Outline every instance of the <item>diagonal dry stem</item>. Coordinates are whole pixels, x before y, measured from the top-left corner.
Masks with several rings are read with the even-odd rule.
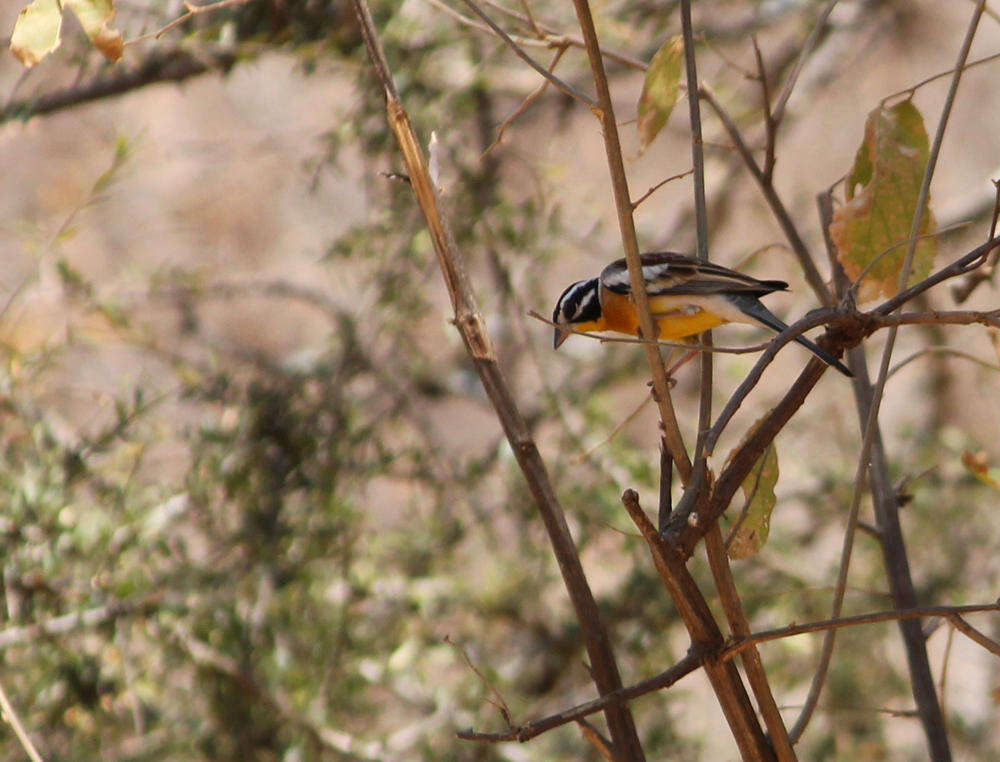
[[[581,629],[591,666],[591,673],[600,694],[606,694],[623,687],[610,642],[562,510],[529,428],[500,369],[491,338],[464,269],[464,264],[440,207],[435,187],[429,175],[427,160],[400,100],[365,0],[352,1],[376,75],[385,94],[388,120],[399,144],[417,200],[429,230],[455,314],[454,320],[527,483],[543,521]],[[604,710],[615,747],[624,760],[643,760],[641,747],[630,711],[626,706],[611,705]]]
[[[621,147],[609,86],[595,27],[587,0],[573,0],[590,62],[598,98],[598,107],[594,110],[602,125],[606,153],[623,246],[630,276],[632,297],[635,302],[643,338],[654,339],[658,333],[651,312],[643,281],[633,214]],[[658,347],[646,344],[645,349],[651,371],[654,391],[660,414],[662,433],[683,483],[690,478],[691,469],[690,460],[682,439],[671,399],[664,362]]]

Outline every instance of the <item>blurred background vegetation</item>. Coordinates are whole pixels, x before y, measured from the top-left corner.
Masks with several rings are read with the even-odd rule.
[[[489,688],[465,663],[462,649],[523,722],[593,697],[578,629],[533,505],[454,329],[429,240],[407,184],[386,175],[401,169],[348,4],[335,0],[249,0],[127,49],[124,61],[112,68],[68,25],[60,51],[27,73],[9,56],[0,68],[7,99],[0,152],[4,169],[0,465],[5,509],[0,514],[0,681],[45,759],[436,760],[575,760],[596,758],[574,727],[561,728],[525,745],[474,745],[454,738],[457,728],[501,729]],[[605,441],[647,395],[642,352],[575,338],[553,355],[550,328],[525,317],[530,308],[546,314],[567,283],[592,275],[620,253],[598,124],[586,111],[549,88],[497,140],[498,129],[540,82],[503,45],[427,0],[372,4],[402,96],[421,136],[437,135],[445,200],[508,376],[554,476],[628,683],[659,672],[686,652],[687,636],[619,505],[620,492],[631,485],[653,503],[658,463],[655,415],[651,406]],[[896,476],[910,481],[905,526],[919,595],[924,603],[977,603],[997,598],[997,492],[962,468],[965,449],[1000,459],[995,371],[938,353],[916,361],[891,379],[882,420]],[[950,67],[972,4],[860,0],[840,3],[791,103],[778,148],[778,186],[811,242],[820,246],[813,196],[848,171],[868,112],[883,96]],[[831,373],[777,442],[782,474],[769,545],[734,568],[755,629],[827,617],[859,437],[849,386]],[[843,633],[820,712],[800,746],[803,759],[922,759],[925,753],[895,626],[886,624]],[[717,1],[694,5],[702,75],[756,136],[760,88],[748,79],[755,33],[774,81],[785,77],[821,3]],[[933,201],[942,226],[971,218],[979,223],[944,238],[942,259],[982,241],[1000,161],[996,66],[967,73],[935,183]],[[716,122],[706,120],[713,260],[792,283],[794,294],[773,298],[774,310],[795,318],[813,307],[779,232]],[[999,673],[990,657],[940,626],[928,641],[959,758],[996,758]],[[632,706],[649,759],[730,759],[736,755],[706,680],[697,674]],[[643,61],[677,30],[676,4],[625,0],[594,4],[604,45]],[[688,179],[661,188],[638,209],[643,248],[691,249],[694,238]],[[680,108],[661,138],[640,157],[633,127],[624,127],[633,195],[690,166],[685,119]],[[808,635],[762,647],[777,699],[793,719],[814,668],[819,639]],[[888,607],[880,551],[862,534],[853,566],[847,614]],[[904,330],[897,358],[929,343],[950,344],[997,363],[985,329]],[[127,40],[161,27],[184,11],[174,2],[118,6]],[[756,419],[806,357],[791,347],[744,411],[743,427]],[[620,120],[633,120],[642,72],[610,64]],[[681,371],[675,402],[689,441],[696,418],[696,372]],[[530,9],[555,31],[575,33],[571,4],[543,1]],[[719,400],[725,399],[753,359],[728,355],[717,362]],[[569,49],[556,73],[586,89],[589,70],[581,50]],[[1000,23],[985,20],[972,57],[996,52]],[[945,91],[932,85],[915,96],[930,123]],[[2,733],[0,756],[24,758],[13,733]],[[720,330],[723,343],[760,340],[755,331]],[[977,291],[971,306],[996,304],[990,285]],[[494,8],[491,13],[527,37],[526,25]],[[6,2],[3,17],[9,30],[20,6]],[[944,290],[930,304],[952,304]]]

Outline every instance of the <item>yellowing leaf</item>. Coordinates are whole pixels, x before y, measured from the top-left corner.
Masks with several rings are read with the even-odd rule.
[[[964,451],[962,457],[962,463],[974,476],[982,482],[997,489],[1000,489],[1000,481],[995,469],[990,469],[988,463],[987,457],[985,452],[973,453],[969,451]]]
[[[859,300],[864,301],[895,295],[906,252],[905,242],[909,235],[929,152],[927,136],[920,113],[911,101],[904,101],[891,107],[880,106],[869,114],[866,124],[865,135],[845,184],[847,203],[836,211],[830,227],[830,234],[838,249],[838,257],[849,277],[855,281],[868,268],[859,288]],[[924,279],[930,272],[937,249],[936,239],[929,237],[918,241],[908,283]],[[934,231],[936,223],[928,207],[918,234],[923,235]]]
[[[655,54],[647,71],[643,88],[638,104],[638,129],[640,144],[640,153],[645,150],[665,124],[677,102],[683,61],[683,40],[678,36],[667,41]]]
[[[109,26],[114,20],[116,13],[112,0],[65,0],[67,6],[71,8],[78,18],[88,37],[94,45],[109,61],[116,62],[121,59],[124,46],[123,38],[120,30],[113,29]]]
[[[57,49],[60,43],[60,31],[62,19],[62,10],[58,0],[36,0],[21,10],[15,23],[10,42],[10,50],[21,62],[24,66],[29,68],[37,63],[48,54]]]
[[[765,545],[769,534],[769,527],[771,515],[776,504],[775,488],[779,474],[778,458],[773,441],[766,449],[742,483],[741,488],[745,497],[745,502],[727,550],[729,557],[735,560],[746,558],[755,554]],[[756,427],[756,423],[747,434],[748,437]]]

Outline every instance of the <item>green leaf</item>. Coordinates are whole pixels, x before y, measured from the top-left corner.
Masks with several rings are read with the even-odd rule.
[[[770,519],[776,503],[775,487],[779,476],[778,459],[776,449],[772,441],[743,482],[741,488],[745,498],[744,506],[740,513],[742,520],[737,519],[738,524],[727,550],[729,557],[734,560],[746,558],[755,554],[765,545],[769,534]]]
[[[640,153],[648,147],[667,121],[678,100],[683,60],[683,42],[681,37],[677,36],[667,41],[655,54],[646,73],[644,85],[638,104],[638,129],[640,144]]]
[[[929,152],[928,139],[921,114],[912,102],[907,100],[890,107],[880,106],[870,113],[866,122],[865,136],[845,183],[846,203],[835,212],[829,232],[837,247],[839,259],[852,281],[864,275],[859,290],[859,300],[864,301],[895,295],[906,252],[905,242],[909,236]],[[936,238],[930,237],[918,241],[908,283],[918,282],[930,273],[937,250]],[[928,206],[917,234],[925,235],[934,231],[937,225]]]
[[[75,13],[92,43],[109,61],[116,62],[122,58],[124,44],[121,31],[109,27],[115,18],[116,12],[112,0],[66,0],[66,5]]]
[[[10,42],[11,51],[25,67],[32,67],[48,54],[57,49],[60,43],[60,33],[62,18],[62,8],[57,0],[36,0],[21,10],[15,23]]]

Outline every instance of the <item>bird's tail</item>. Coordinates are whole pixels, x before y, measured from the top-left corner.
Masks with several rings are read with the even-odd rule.
[[[767,309],[757,298],[740,295],[731,298],[742,312],[755,320],[779,333],[789,327],[785,323]],[[847,377],[853,377],[853,373],[843,364],[826,351],[810,340],[800,335],[793,340],[805,347],[821,360]]]

